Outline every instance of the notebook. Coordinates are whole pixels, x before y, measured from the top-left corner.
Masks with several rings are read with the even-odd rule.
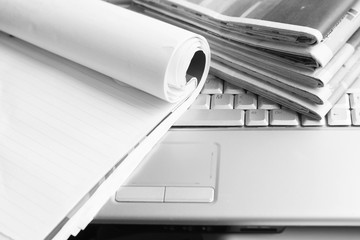
[[[124,181],[145,155],[194,100],[204,83],[209,70],[210,50],[206,40],[200,36],[97,0],[72,1],[68,0],[50,1],[36,0],[27,2],[1,0],[0,19],[0,190],[0,239],[66,239],[84,229],[119,184]],[[163,35],[163,30],[171,35]]]
[[[197,100],[177,122],[128,179],[112,196],[94,219],[93,224],[119,224],[123,227],[142,227],[148,230],[215,232],[257,232],[270,233],[283,231],[285,227],[354,226],[360,226],[360,194],[357,190],[360,186],[360,176],[358,172],[360,165],[357,149],[360,137],[359,106],[360,81],[359,77],[348,91],[322,120],[313,120],[298,114],[273,102],[210,76]]]

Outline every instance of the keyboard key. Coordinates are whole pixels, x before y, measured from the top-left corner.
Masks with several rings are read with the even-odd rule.
[[[331,126],[346,126],[351,125],[351,120],[350,111],[349,109],[335,108],[334,108],[330,110],[330,111],[327,115],[328,124]]]
[[[337,101],[333,107],[334,110],[334,108],[338,108],[349,109],[350,107],[349,96],[348,94],[344,94],[344,95],[340,97],[338,101]]]
[[[245,110],[252,109],[257,109],[257,96],[252,93],[248,92],[249,93],[246,93],[235,95],[235,101],[234,108],[239,109],[247,109]]]
[[[199,94],[193,103],[190,107],[190,109],[210,109],[210,102],[211,96],[206,94]]]
[[[265,109],[269,110],[276,109],[280,109],[280,105],[272,101],[260,96],[258,96],[258,109]]]
[[[320,120],[316,120],[303,115],[302,116],[302,120],[301,118],[302,124],[302,126],[307,127],[324,126],[325,126],[325,118],[323,118]]]
[[[254,109],[252,110],[247,110],[246,113],[246,126],[268,126],[268,110],[260,109]]]
[[[209,75],[207,79],[201,92],[203,94],[222,94],[223,92],[223,81],[220,79],[212,75]]]
[[[352,109],[351,112],[352,124],[355,126],[360,126],[360,109],[358,108],[356,109]]]
[[[243,126],[245,117],[244,110],[236,109],[231,110],[225,109],[204,110],[190,109],[185,112],[177,122],[175,122],[174,126]]]
[[[245,93],[245,90],[241,88],[229,83],[225,81],[224,82],[224,94],[240,94]]]
[[[212,95],[211,102],[211,109],[233,109],[234,97],[233,95],[227,94],[214,94],[216,95]]]
[[[289,109],[276,109],[270,111],[270,125],[277,126],[298,126],[299,124],[299,118],[297,113]]]
[[[351,85],[347,91],[347,93],[351,93],[360,92],[360,78],[359,78],[357,79],[356,79],[354,83]]]
[[[352,93],[349,95],[350,99],[350,105],[351,109],[359,109],[360,107],[360,92],[356,93]]]

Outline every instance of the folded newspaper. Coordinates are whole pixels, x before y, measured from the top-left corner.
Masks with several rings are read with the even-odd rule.
[[[321,77],[322,87],[312,87],[302,84],[298,81],[294,81],[294,79],[304,76],[310,77],[316,73],[312,71],[312,75],[304,75],[308,73],[306,71],[303,76],[300,71],[290,70],[287,71],[288,75],[282,73],[285,64],[277,64],[277,62],[270,59],[252,59],[252,54],[243,54],[239,51],[228,51],[224,52],[219,46],[213,48],[213,59],[233,68],[237,69],[262,80],[279,87],[309,101],[319,104],[323,104],[330,98],[337,88],[342,82],[345,76],[360,58],[360,52],[359,48],[360,44],[360,30],[358,30],[343,47],[344,51],[341,52],[333,57],[330,63],[324,67],[317,70],[317,75]],[[226,47],[222,46],[223,50]]]
[[[204,1],[184,0],[160,0],[156,1],[142,0],[133,0],[136,4],[164,15],[197,27],[202,31],[215,36],[220,39],[229,40],[244,44],[253,49],[274,54],[286,61],[309,68],[315,68],[326,65],[341,47],[360,25],[360,21],[358,17],[360,10],[360,0],[354,0],[350,1],[320,0],[315,1],[307,0],[296,1],[298,0],[240,1],[232,1],[208,0]]]
[[[281,41],[276,42],[265,38],[261,40],[257,37],[239,35],[231,39],[229,35],[235,35],[234,31],[220,29],[218,25],[209,23],[209,19],[202,14],[199,19],[192,18],[189,13],[186,19],[183,8],[191,6],[199,11],[211,6],[215,8],[212,4],[217,1],[197,1],[196,5],[193,1],[163,0],[150,3],[146,0],[134,0],[135,5],[133,8],[146,14],[178,26],[200,34],[207,38],[211,46],[212,54],[211,72],[224,80],[268,98],[300,113],[316,119],[322,119],[347,89],[359,77],[360,53],[359,47],[360,41],[360,18],[358,13],[360,9],[360,1],[342,2],[340,8],[346,8],[345,17],[341,17],[324,39],[311,45],[298,44]],[[278,12],[291,11],[278,1],[282,8],[277,8]],[[292,8],[292,15],[296,15],[299,9]],[[298,20],[300,24],[305,19],[303,14]],[[223,3],[217,6],[218,11],[221,12],[220,7],[227,4]],[[231,1],[236,3],[240,2],[244,4],[247,1]],[[306,55],[310,56],[316,63],[312,62]],[[306,8],[301,11],[311,11]],[[198,15],[194,10],[192,15]],[[336,4],[328,1],[329,5]],[[301,1],[306,7],[305,1]],[[328,19],[335,16],[327,16]],[[260,1],[258,5],[264,4]],[[276,48],[281,51],[274,51]]]
[[[217,38],[213,35],[203,31],[196,27],[175,19],[166,17],[163,15],[153,11],[145,10],[146,13],[152,16],[167,22],[203,35],[208,40],[211,45],[213,57],[216,57],[217,54],[223,53],[231,56],[239,61],[242,60],[246,62],[254,64],[263,69],[271,74],[275,73],[281,75],[284,81],[290,82],[296,85],[314,88],[315,87],[322,87],[328,83],[335,74],[355,51],[356,46],[360,44],[360,33],[358,29],[347,41],[340,49],[330,60],[325,66],[314,69],[309,69],[298,65],[294,62],[290,62],[286,61],[277,55],[258,49],[250,48],[245,45],[229,40],[225,40]],[[241,68],[243,65],[239,65]]]
[[[213,59],[211,65],[211,73],[233,84],[241,87],[262,96],[280,104],[299,113],[307,116],[311,118],[320,120],[325,117],[325,116],[338,100],[355,81],[360,78],[360,60],[357,60],[351,68],[340,78],[341,82],[333,91],[330,97],[321,105],[317,104],[306,99],[298,96],[292,92],[288,91],[284,91],[284,89],[265,81],[228,66]]]

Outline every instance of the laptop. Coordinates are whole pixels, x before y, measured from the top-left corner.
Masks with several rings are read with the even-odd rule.
[[[286,227],[297,226],[360,226],[360,156],[358,150],[360,139],[360,80],[358,79],[327,115],[323,120],[317,121],[307,118],[268,100],[223,81],[216,77],[210,76],[197,100],[177,122],[137,168],[123,186],[118,189],[96,216],[93,223],[119,224],[157,226],[171,230],[177,229],[206,232],[280,232]]]

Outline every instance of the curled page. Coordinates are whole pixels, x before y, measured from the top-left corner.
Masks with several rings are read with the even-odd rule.
[[[50,1],[40,0],[25,1],[21,0],[0,0],[0,30],[83,65],[99,72],[170,102],[175,102],[184,99],[196,86],[197,81],[205,80],[209,69],[210,56],[208,42],[201,36],[190,32],[111,4],[96,0],[54,0]]]
[[[89,223],[97,212],[137,165],[195,99],[204,84],[210,66],[210,50],[206,40],[198,35],[99,0],[0,0],[0,42],[0,239],[68,239],[69,235],[75,235]]]

